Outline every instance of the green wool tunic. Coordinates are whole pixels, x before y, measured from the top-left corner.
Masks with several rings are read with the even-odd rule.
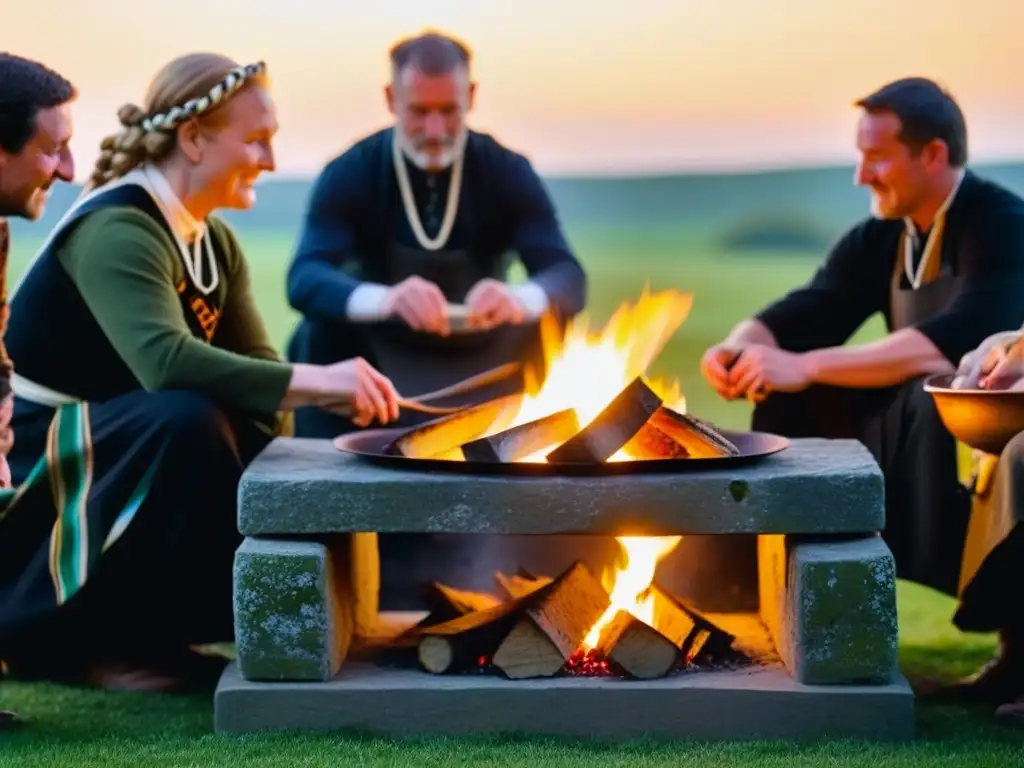
[[[57,250],[58,259],[106,337],[144,389],[151,391],[174,388],[200,392],[214,401],[244,411],[267,416],[275,412],[289,384],[293,367],[281,361],[270,341],[254,302],[249,271],[234,233],[224,222],[212,217],[208,220],[212,236],[220,242],[219,282],[211,297],[221,309],[209,344],[195,337],[186,323],[177,287],[186,279],[185,268],[177,248],[165,230],[151,217],[134,208],[112,207],[92,212]]]

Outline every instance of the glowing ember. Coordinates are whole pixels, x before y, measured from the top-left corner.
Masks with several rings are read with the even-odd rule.
[[[597,677],[613,675],[608,662],[599,651],[592,649],[588,651],[579,650],[570,657],[564,668],[565,673],[574,676]]]
[[[525,398],[519,414],[509,428],[542,418],[566,409],[575,409],[580,427],[584,428],[627,386],[637,377],[643,375],[687,317],[692,305],[692,295],[670,290],[652,294],[645,289],[636,304],[623,303],[599,333],[590,332],[586,315],[580,315],[567,326],[564,340],[559,340],[550,322],[542,328],[547,374],[539,391]],[[670,408],[683,413],[686,405],[678,381],[648,381],[649,385]],[[545,455],[555,446],[550,446],[522,460],[529,462],[543,462]],[[621,450],[608,461],[630,460],[631,456]]]
[[[623,550],[624,561],[618,570],[607,569],[602,575],[603,586],[610,593],[611,605],[590,630],[584,641],[584,650],[597,649],[603,630],[620,610],[626,611],[641,621],[653,627],[654,621],[654,599],[652,594],[641,597],[651,586],[658,563],[672,551],[681,541],[682,536],[642,537],[616,537]]]

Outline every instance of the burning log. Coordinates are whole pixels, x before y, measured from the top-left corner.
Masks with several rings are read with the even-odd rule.
[[[656,460],[688,458],[690,454],[682,445],[659,429],[648,422],[640,430],[623,448],[634,460]]]
[[[447,622],[420,630],[421,637],[418,648],[418,658],[424,669],[435,674],[459,672],[478,664],[481,658],[485,658],[510,632],[518,620],[527,598],[504,601],[490,608],[465,614]]]
[[[577,415],[574,409],[566,409],[527,423],[465,443],[461,447],[467,461],[494,462],[515,462],[526,458],[552,445],[562,443],[579,432],[579,424]]]
[[[738,456],[741,451],[712,425],[688,414],[680,413],[665,407],[660,407],[650,416],[649,425],[657,430],[682,447],[691,458],[715,458],[727,456]]]
[[[610,598],[601,583],[582,562],[578,561],[551,583],[518,599],[526,605],[511,630],[503,640],[493,656],[492,663],[512,679],[553,676],[558,673],[579,647],[589,631],[604,613],[610,604]]]
[[[447,458],[462,459],[461,446],[480,437],[492,429],[503,430],[514,420],[521,406],[522,394],[513,394],[473,406],[414,428],[397,438],[392,445],[392,451],[406,457],[420,459]]]
[[[714,650],[719,652],[730,647],[734,637],[683,605],[676,598],[653,583],[647,592],[653,600],[653,626],[639,620],[626,611],[619,611],[602,633],[599,645],[605,652],[606,657],[625,673],[636,679],[652,679],[665,676],[677,668],[688,664],[703,652]]]
[[[648,387],[641,377],[637,377],[613,399],[611,403],[586,427],[546,456],[549,463],[600,463],[608,460],[635,436],[662,404],[660,397]]]
[[[652,585],[647,592],[654,600],[653,613],[653,626],[638,619],[628,612],[620,610],[601,634],[599,646],[605,650],[606,657],[630,676],[640,679],[650,679],[665,676],[684,660],[688,646],[696,636],[697,621],[673,599],[656,585]]]

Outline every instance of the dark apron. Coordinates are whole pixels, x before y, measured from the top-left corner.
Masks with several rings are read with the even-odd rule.
[[[447,337],[414,330],[399,318],[391,318],[385,321],[364,326],[365,340],[372,363],[393,382],[399,393],[405,397],[412,397],[452,385],[497,366],[516,361],[542,372],[543,360],[539,322],[500,326],[490,330],[451,334]],[[485,273],[467,250],[424,251],[393,243],[389,248],[386,260],[389,266],[388,283],[392,286],[415,274],[438,285],[449,303],[463,303],[468,292],[479,280],[490,277],[500,279],[499,275]],[[524,375],[520,373],[493,385],[465,394],[433,402],[442,405],[467,405],[524,390]],[[419,423],[431,417],[404,411],[400,424]]]
[[[890,314],[889,331],[894,332],[927,321],[943,312],[959,288],[962,278],[954,273],[952,268],[944,260],[939,276],[932,281],[915,289],[902,287],[902,277],[904,273],[904,258],[903,245],[901,239],[891,284],[890,297]],[[941,250],[932,257],[942,258]]]

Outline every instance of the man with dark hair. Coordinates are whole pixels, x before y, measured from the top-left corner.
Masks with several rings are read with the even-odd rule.
[[[872,190],[872,215],[842,236],[810,281],[736,326],[725,340],[705,352],[701,372],[723,398],[747,397],[756,402],[752,428],[792,436],[860,439],[872,452],[885,474],[886,522],[883,537],[894,553],[898,576],[955,595],[971,500],[959,480],[955,439],[943,427],[930,396],[922,388],[923,376],[954,371],[961,358],[993,333],[1024,324],[1024,199],[967,169],[967,133],[964,118],[955,100],[934,82],[917,77],[894,81],[855,103],[862,111],[857,131],[859,159],[856,181]],[[878,341],[847,345],[851,335],[874,313],[881,313],[890,332]]]
[[[328,163],[314,185],[297,251],[287,278],[288,300],[303,317],[288,346],[291,361],[313,363],[363,356],[393,381],[401,395],[410,396],[442,388],[510,361],[540,368],[539,320],[547,314],[561,324],[579,312],[585,304],[586,276],[566,241],[550,198],[528,159],[465,124],[477,90],[470,73],[471,54],[465,45],[447,36],[430,32],[398,42],[390,51],[391,77],[384,94],[396,123],[361,140]],[[343,419],[299,408],[295,420],[297,436],[333,437],[353,427]],[[469,396],[479,399],[521,388],[524,378],[520,374]],[[517,253],[529,280],[513,286],[506,281],[509,252]],[[402,424],[412,424],[416,416],[404,412]]]
[[[10,236],[6,216],[16,216],[34,220],[42,215],[50,186],[57,179],[72,181],[75,169],[69,146],[72,129],[69,105],[77,95],[74,87],[60,75],[37,62],[0,51],[0,488],[10,489],[10,473],[6,458],[15,440],[10,425],[13,406],[10,379],[13,367],[3,342],[8,313],[6,284]],[[0,730],[12,727],[19,722],[14,712],[0,711]]]

